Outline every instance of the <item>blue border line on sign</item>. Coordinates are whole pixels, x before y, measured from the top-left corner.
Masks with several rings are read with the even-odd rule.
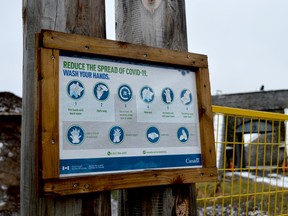
[[[93,173],[97,174],[99,172],[104,173],[124,171],[142,170],[149,169],[174,168],[190,167],[201,166],[202,162],[201,154],[187,154],[183,155],[176,155],[154,156],[148,156],[126,157],[100,158],[74,159],[64,159],[60,160],[60,175],[71,174],[89,174]]]

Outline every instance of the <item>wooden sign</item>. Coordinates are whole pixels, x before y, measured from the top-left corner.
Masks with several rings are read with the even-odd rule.
[[[209,77],[207,57],[203,55],[142,46],[122,42],[99,39],[50,31],[43,31],[36,35],[36,68],[38,107],[37,119],[38,149],[37,165],[39,170],[38,183],[39,193],[45,195],[67,195],[136,187],[215,181],[217,176]]]

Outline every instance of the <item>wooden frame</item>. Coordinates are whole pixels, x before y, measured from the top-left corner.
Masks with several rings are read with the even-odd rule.
[[[37,178],[37,188],[40,195],[66,195],[86,193],[108,190],[149,186],[216,181],[217,175],[212,112],[209,75],[207,59],[207,56],[203,55],[137,45],[121,42],[68,34],[45,30],[36,34],[36,69],[38,109],[36,120],[38,138],[37,149],[38,153],[36,159],[39,172]],[[60,178],[59,151],[59,109],[58,111],[59,103],[58,93],[59,85],[58,79],[59,63],[59,55],[60,51],[67,51],[120,59],[187,68],[196,71],[196,87],[197,91],[202,160],[202,168],[151,170],[136,172],[83,176]]]

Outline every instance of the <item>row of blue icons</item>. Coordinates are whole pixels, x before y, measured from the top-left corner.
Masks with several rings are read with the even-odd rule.
[[[68,84],[67,89],[68,94],[72,99],[77,100],[81,98],[84,94],[85,90],[84,86],[81,82],[77,80],[73,80]],[[110,94],[109,88],[105,83],[101,82],[98,82],[94,87],[93,92],[96,98],[100,101],[105,101],[109,96],[109,92]],[[118,89],[118,96],[123,102],[127,102],[131,100],[133,95],[131,87],[126,84],[122,84]],[[155,95],[154,89],[149,86],[145,86],[143,87],[142,87],[140,92],[140,96],[143,101],[147,103],[152,103],[154,99]],[[174,100],[174,93],[172,89],[168,87],[167,87],[162,90],[162,98],[163,102],[167,104],[171,104]],[[191,104],[192,100],[192,95],[191,91],[187,89],[183,89],[180,94],[180,98],[181,102],[185,105],[187,105]]]
[[[77,125],[73,125],[68,129],[67,133],[67,137],[69,142],[74,145],[78,145],[82,143],[85,137],[85,133],[83,129],[79,126]],[[124,130],[119,126],[115,126],[110,129],[109,136],[111,142],[115,144],[120,144],[124,139]],[[149,127],[146,133],[146,137],[148,141],[152,143],[156,143],[159,141],[160,137],[160,132],[158,128],[153,126]],[[189,137],[189,133],[186,127],[180,127],[177,132],[177,137],[180,142],[184,143],[188,141]]]

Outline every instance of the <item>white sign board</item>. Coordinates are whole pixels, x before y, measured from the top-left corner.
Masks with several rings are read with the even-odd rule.
[[[98,175],[97,174],[127,172],[143,170],[175,168],[202,167],[200,135],[196,87],[195,73],[189,70],[151,65],[107,59],[72,55],[61,53],[59,60],[59,126],[60,148],[60,176]]]

